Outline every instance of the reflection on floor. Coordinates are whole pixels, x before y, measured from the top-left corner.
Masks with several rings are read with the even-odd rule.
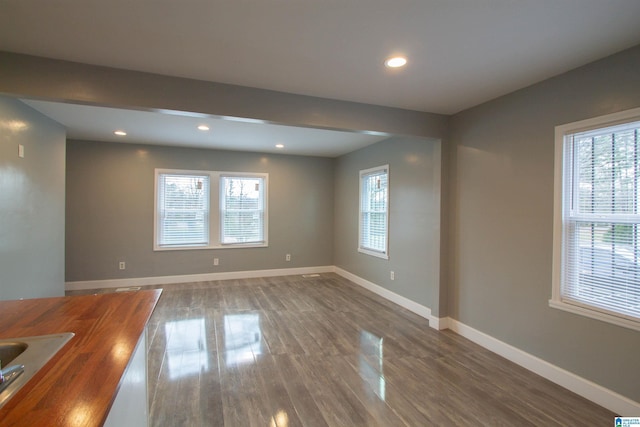
[[[166,286],[149,325],[149,366],[151,426],[420,426],[611,425],[614,414],[523,369],[449,331],[436,331],[428,327],[427,321],[333,274],[324,274],[317,278],[304,278],[299,276],[207,282]]]
[[[193,375],[198,375],[202,372],[207,372],[209,368],[207,345],[205,333],[205,318],[201,318],[170,321],[165,322],[164,329],[166,340],[166,361],[168,365],[168,375],[171,380],[175,380],[182,377]]]
[[[383,365],[384,361],[383,353],[384,349],[383,344],[383,339],[363,329],[360,333],[360,338],[359,371],[360,375],[376,394],[380,400],[385,401],[385,382]]]
[[[224,339],[225,360],[227,366],[240,365],[253,362],[256,356],[262,355],[262,345],[260,323],[260,316],[257,312],[247,314],[228,314],[224,315],[224,335],[220,338]]]

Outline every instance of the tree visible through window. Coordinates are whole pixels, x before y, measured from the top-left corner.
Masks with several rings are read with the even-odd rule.
[[[636,121],[566,134],[563,136],[562,233],[562,267],[560,279],[559,301],[592,309],[603,313],[628,319],[640,319],[640,244],[638,230],[640,219],[640,122]]]
[[[174,246],[207,245],[209,237],[208,233],[209,215],[209,177],[201,175],[160,174],[158,178],[158,244],[162,246]]]
[[[221,176],[221,240],[222,244],[243,243],[256,243],[264,241],[264,178],[260,177]]]
[[[268,173],[198,171],[187,171],[167,169],[156,169],[156,205],[154,227],[154,250],[197,249],[205,249],[243,247],[268,247],[268,220],[267,199]]]
[[[388,165],[384,166],[360,171],[360,215],[359,238],[359,251],[368,254],[388,259]]]

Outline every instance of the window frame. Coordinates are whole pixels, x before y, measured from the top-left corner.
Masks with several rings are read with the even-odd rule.
[[[358,252],[380,258],[385,259],[389,259],[389,227],[390,175],[389,164],[379,166],[359,171],[359,188],[358,233]],[[380,172],[385,172],[387,177],[385,215],[385,245],[384,252],[371,247],[363,246],[363,201],[364,181],[367,176],[373,175]]]
[[[565,236],[565,216],[564,197],[570,186],[566,183],[569,178],[568,174],[573,174],[573,170],[567,171],[568,166],[573,166],[573,162],[565,158],[565,151],[566,137],[575,134],[640,121],[640,108],[633,109],[566,124],[555,127],[554,203],[552,296],[548,303],[550,307],[636,330],[640,330],[640,319],[621,313],[615,313],[597,306],[591,305],[584,301],[579,301],[565,298],[563,294],[563,279],[566,251],[564,244]]]
[[[223,172],[218,175],[219,183],[219,203],[218,207],[219,215],[219,236],[218,241],[221,247],[260,247],[267,246],[268,238],[268,174],[262,173],[235,173]],[[263,239],[261,241],[228,243],[223,242],[224,217],[223,214],[223,200],[226,200],[224,188],[224,178],[236,178],[257,179],[261,180],[263,187],[260,191],[262,205],[259,211],[262,216],[262,226],[263,224],[262,235]]]
[[[153,251],[160,251],[193,250],[212,249],[258,248],[269,246],[268,239],[268,190],[269,173],[246,172],[212,171],[156,168],[154,172],[155,176],[154,189],[154,210]],[[159,202],[160,196],[159,179],[162,174],[183,175],[200,175],[209,177],[209,190],[208,240],[208,244],[200,245],[159,245],[160,219],[160,211]],[[257,178],[262,178],[265,186],[262,190],[264,203],[263,235],[264,241],[247,243],[221,243],[221,218],[220,211],[222,178],[230,176],[236,177]]]

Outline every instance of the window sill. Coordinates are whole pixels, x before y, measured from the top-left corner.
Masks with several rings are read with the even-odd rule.
[[[581,306],[552,299],[549,302],[549,306],[553,308],[558,309],[583,316],[613,324],[634,330],[640,331],[640,319],[638,321],[616,316]]]
[[[229,244],[213,245],[191,246],[154,246],[153,251],[170,251],[193,250],[206,250],[229,249],[258,248],[264,248],[268,247],[268,243],[249,243],[245,244]]]
[[[387,253],[378,252],[361,248],[358,248],[358,252],[376,257],[384,259],[389,259],[389,257]]]

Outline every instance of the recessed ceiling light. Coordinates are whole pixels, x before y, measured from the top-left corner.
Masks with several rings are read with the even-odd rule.
[[[280,149],[284,148],[284,145],[282,144],[276,144],[275,147]]]
[[[403,57],[399,56],[395,56],[397,57],[392,57],[387,59],[385,62],[385,66],[389,67],[390,68],[398,68],[403,66],[407,64],[407,59]]]
[[[128,134],[124,131],[120,130],[116,130],[115,132],[114,130],[114,134],[120,136],[125,136]]]
[[[198,130],[204,131],[208,131],[210,128],[206,125],[200,125],[196,128],[198,128]]]

